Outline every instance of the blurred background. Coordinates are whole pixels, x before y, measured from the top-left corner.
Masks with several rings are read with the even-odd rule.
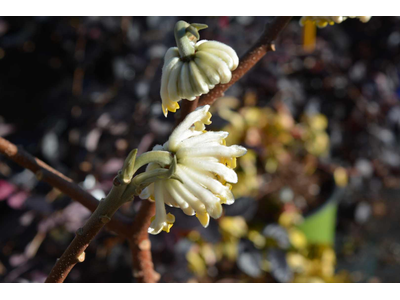
[[[250,150],[238,161],[239,183],[233,187],[236,203],[225,207],[224,216],[204,229],[195,218],[186,216],[179,209],[171,209],[177,220],[170,232],[151,237],[153,260],[161,282],[400,282],[400,147],[400,17],[373,17],[367,24],[354,19],[321,29],[309,29],[304,46],[304,28],[299,25],[299,18],[294,18],[281,34],[276,44],[276,52],[269,53],[243,78],[212,106],[213,122],[209,129],[230,131],[228,144],[242,144]],[[270,17],[20,17],[0,18],[0,134],[70,177],[100,200],[109,191],[113,178],[131,149],[147,150],[166,141],[174,125],[174,114],[170,113],[166,120],[162,114],[159,93],[163,56],[169,47],[175,46],[173,28],[177,20],[208,24],[209,28],[200,32],[202,39],[217,40],[232,46],[240,57],[259,37]],[[59,191],[37,180],[33,174],[0,155],[0,282],[43,282],[53,265],[88,217],[89,211]],[[86,261],[73,269],[66,282],[133,282],[130,253],[126,241],[104,230],[90,245],[86,252]],[[120,210],[126,215],[134,217],[142,200],[137,199]]]

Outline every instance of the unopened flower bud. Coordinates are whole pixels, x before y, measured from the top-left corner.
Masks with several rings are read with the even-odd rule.
[[[170,48],[165,55],[162,77],[161,88],[162,107],[164,115],[167,116],[168,111],[175,112],[179,107],[178,102],[183,99],[192,101],[202,94],[206,94],[219,83],[226,84],[231,80],[232,76],[231,72],[237,68],[239,61],[237,54],[232,48],[220,42],[203,40],[196,42],[199,37],[198,30],[206,28],[206,25],[198,24],[189,24],[183,21],[179,21],[176,26],[175,31],[175,36],[178,46]]]

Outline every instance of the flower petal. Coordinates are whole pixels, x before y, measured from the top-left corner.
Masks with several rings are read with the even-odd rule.
[[[237,175],[235,171],[220,163],[211,161],[205,159],[185,158],[180,160],[181,163],[186,166],[190,168],[207,171],[214,173],[221,177],[221,178],[227,182],[233,183],[237,183],[238,179]]]
[[[209,172],[202,172],[193,170],[189,168],[184,168],[187,174],[192,180],[196,181],[208,189],[213,193],[217,195],[221,200],[221,202],[229,205],[234,203],[235,199],[231,191],[231,186],[228,184],[227,186],[222,184],[222,183],[212,177],[206,174],[213,175]]]
[[[196,147],[180,148],[177,152],[177,158],[186,157],[199,157],[210,156],[219,158],[223,158],[223,157],[227,158],[238,157],[242,156],[247,152],[246,148],[236,145],[231,146],[229,147],[221,145],[217,146],[210,146],[206,144],[202,147]]]
[[[176,201],[174,197],[172,197],[166,188],[166,184],[168,180],[161,180],[161,184],[163,193],[164,201],[165,204],[171,207],[174,207],[179,208],[180,206]]]
[[[233,65],[231,69],[232,70],[236,69],[239,63],[239,59],[234,49],[229,46],[220,42],[216,41],[205,41],[207,40],[199,42],[196,44],[196,49],[199,50],[213,49],[217,49],[225,52],[231,57],[233,61]]]
[[[228,137],[229,133],[227,132],[222,131],[216,132],[210,131],[208,132],[203,133],[200,135],[189,138],[186,139],[181,142],[181,144],[180,148],[185,147],[192,147],[196,145],[200,145],[211,142],[216,142],[220,145],[224,139]]]
[[[155,194],[156,214],[150,225],[147,232],[154,235],[159,233],[163,230],[168,232],[172,226],[175,220],[174,216],[171,214],[166,215],[164,200],[161,180],[154,182]]]
[[[150,184],[150,185],[143,189],[139,195],[140,198],[145,200],[146,199],[150,199],[154,201],[154,183]]]
[[[198,199],[180,182],[176,180],[171,180],[170,183],[173,189],[178,193],[180,197],[186,201],[192,209],[194,209],[197,213],[201,213],[202,214],[206,212],[206,209],[204,204]]]
[[[162,107],[164,115],[167,116],[168,110],[173,111],[177,111],[175,110],[179,108],[179,106],[175,99],[171,99],[171,97],[169,93],[169,83],[172,71],[176,68],[178,67],[178,63],[180,63],[180,61],[179,57],[171,57],[168,61],[166,60],[163,67],[160,94],[162,101]],[[168,54],[169,50],[167,53]]]
[[[209,156],[207,157],[185,157],[181,158],[178,160],[178,164],[187,165],[189,166],[190,164],[193,160],[198,162],[201,163],[201,161],[207,161],[219,163],[219,159],[215,157]]]
[[[208,227],[210,219],[210,217],[208,213],[196,213],[196,216],[200,222],[203,227],[206,228]]]
[[[177,101],[181,100],[180,96],[179,95],[178,78],[179,78],[183,63],[179,58],[178,60],[172,68],[169,75],[168,81],[168,85],[167,87],[169,99],[172,101]],[[172,58],[175,59],[177,58]]]
[[[196,130],[194,126],[187,130],[186,130],[181,134],[180,139],[182,141],[186,140],[186,139],[201,135],[204,132]],[[176,149],[172,152],[176,152],[179,147],[181,142],[178,142]],[[166,150],[172,151],[170,146],[170,139],[168,142],[168,147],[170,147]]]
[[[178,47],[172,47],[168,49],[164,57],[164,66],[167,65],[172,58],[177,57],[179,58],[180,57]]]
[[[172,197],[174,198],[176,202],[183,211],[186,214],[191,216],[195,214],[195,212],[193,208],[189,206],[189,205],[181,196],[172,185],[172,179],[170,179],[165,181],[165,187],[171,196]]]
[[[187,116],[176,128],[172,133],[169,139],[169,150],[175,152],[177,149],[179,143],[184,139],[182,135],[189,129],[193,126],[192,125],[198,122],[205,124],[211,124],[210,117],[211,119],[211,115],[208,111],[210,107],[209,105],[204,105],[206,106],[199,107],[194,111]]]
[[[199,184],[186,174],[186,168],[178,165],[176,174],[181,178],[188,190],[192,193],[205,205],[207,212],[212,217],[216,219],[220,217],[222,213],[222,207],[219,198],[217,197],[207,189]]]

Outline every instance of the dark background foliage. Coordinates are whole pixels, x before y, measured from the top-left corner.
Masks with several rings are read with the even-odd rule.
[[[173,27],[177,20],[208,24],[209,28],[201,32],[202,39],[219,40],[233,47],[240,56],[255,42],[269,17],[11,17],[0,19],[0,135],[19,145],[73,179],[100,199],[110,189],[112,179],[130,149],[138,147],[143,151],[166,140],[175,120],[171,113],[166,120],[161,113],[159,91],[163,56],[168,47],[174,46]],[[369,23],[364,24],[356,20],[318,30],[316,51],[307,54],[302,47],[302,30],[296,17],[280,36],[276,52],[270,53],[226,94],[242,100],[249,93],[254,93],[260,106],[268,105],[278,93],[297,121],[304,112],[316,112],[326,115],[329,121],[330,151],[322,162],[350,168],[352,175],[339,208],[336,239],[337,270],[346,270],[354,281],[400,282],[399,201],[400,173],[399,133],[400,125],[399,86],[400,64],[400,19],[395,17],[373,17]],[[69,198],[36,179],[34,175],[0,156],[0,280],[4,282],[42,282],[79,227],[88,215],[88,211]],[[187,237],[189,231],[198,230],[203,240],[214,244],[221,239],[217,221],[212,221],[209,228],[203,230],[196,220],[175,212],[177,221],[170,233],[152,237],[152,249],[156,269],[164,282],[193,280],[194,276],[188,268],[185,256],[193,243]],[[128,245],[111,233],[102,232],[88,248],[85,262],[75,267],[68,278],[68,282],[133,282]],[[244,241],[238,245],[239,252],[247,254],[239,259],[235,271],[225,272],[222,266],[209,270],[206,281],[229,280],[246,274],[245,280],[259,276],[249,261],[258,261],[260,254]],[[266,281],[285,281],[285,265],[281,266],[281,250],[270,251],[274,268]],[[248,222],[256,215],[245,211],[231,212],[247,200],[241,199],[226,211],[234,215],[242,214]],[[133,217],[141,201],[136,199],[133,204],[122,208],[123,213]],[[243,207],[260,213],[261,207],[250,201]],[[264,216],[266,225],[273,221]]]

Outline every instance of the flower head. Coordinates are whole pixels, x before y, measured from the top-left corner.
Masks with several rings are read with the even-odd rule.
[[[155,146],[153,150],[161,150],[168,151],[174,154],[176,159],[175,172],[172,177],[158,180],[147,187],[140,194],[141,198],[154,200],[156,205],[156,212],[149,229],[149,233],[157,234],[163,230],[168,232],[175,220],[174,215],[166,213],[164,204],[182,209],[185,214],[196,216],[204,227],[208,226],[210,217],[219,218],[222,213],[222,204],[231,205],[234,201],[230,183],[237,183],[238,179],[237,175],[233,169],[236,165],[236,158],[245,154],[247,150],[243,147],[235,145],[227,147],[224,140],[228,136],[228,132],[214,132],[205,130],[205,125],[210,124],[211,113],[208,112],[209,104],[197,109],[188,115],[173,132],[168,140],[163,146],[159,145]],[[155,163],[150,163],[145,172],[163,167]]]
[[[361,22],[365,23],[369,21],[371,17],[372,16],[348,16],[350,17],[344,16],[305,16],[301,18],[300,23],[303,27],[306,21],[312,21],[316,23],[317,27],[321,28],[325,27],[329,24],[330,25],[334,25],[335,23],[339,24],[341,23],[348,18],[358,18]]]
[[[231,72],[237,68],[239,61],[237,54],[231,47],[220,42],[203,40],[196,42],[199,39],[198,30],[206,28],[206,25],[198,24],[189,24],[183,21],[179,21],[176,25],[175,32],[175,36],[178,47],[172,47],[165,53],[160,95],[162,100],[162,110],[166,117],[169,111],[174,112],[179,108],[178,102],[183,99],[192,101],[202,94],[206,94],[219,83],[226,84],[231,80],[232,74]]]

